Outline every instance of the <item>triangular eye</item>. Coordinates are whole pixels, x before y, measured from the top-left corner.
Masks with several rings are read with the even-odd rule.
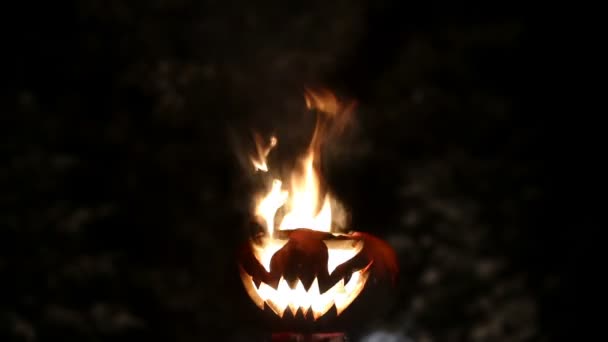
[[[360,253],[363,248],[364,244],[362,240],[348,239],[334,239],[330,240],[326,240],[322,241],[326,244],[328,251],[328,264],[327,266],[329,274],[331,275],[335,269],[339,266],[352,259],[358,254]]]

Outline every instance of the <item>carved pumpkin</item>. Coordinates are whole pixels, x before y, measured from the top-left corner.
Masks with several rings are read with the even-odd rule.
[[[289,327],[322,327],[334,318],[343,317],[355,301],[359,302],[364,291],[394,283],[397,272],[397,264],[395,254],[388,244],[368,234],[357,232],[347,234],[335,232],[337,226],[344,226],[335,215],[341,208],[321,184],[318,157],[324,137],[337,127],[341,130],[353,106],[342,106],[330,92],[308,92],[306,97],[308,108],[317,110],[317,124],[309,148],[291,177],[288,190],[283,188],[283,183],[274,177],[267,192],[256,201],[255,217],[264,230],[263,234],[246,243],[238,255],[240,276],[247,293],[257,307],[265,311],[271,319],[279,320],[281,324],[274,322],[273,328],[278,329],[282,325]],[[256,170],[269,174],[266,157],[279,140],[272,136],[268,146],[262,146],[261,138],[256,136],[257,153],[251,160]],[[279,224],[274,224],[280,211],[282,216]],[[365,304],[362,309],[367,310],[372,306]]]
[[[397,265],[394,253],[385,242],[368,234],[356,232],[351,234],[339,235],[307,229],[297,229],[288,231],[281,231],[284,245],[274,253],[270,261],[269,269],[265,268],[256,255],[255,251],[257,243],[253,241],[244,246],[239,257],[241,279],[249,296],[260,309],[273,312],[279,318],[294,318],[310,321],[316,321],[331,311],[334,317],[339,316],[361,294],[370,279],[384,281],[386,286],[393,284],[397,273]]]

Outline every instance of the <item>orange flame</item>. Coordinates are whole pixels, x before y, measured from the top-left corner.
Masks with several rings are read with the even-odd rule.
[[[321,180],[318,170],[318,160],[324,140],[332,133],[332,129],[339,132],[343,129],[353,109],[353,105],[343,106],[333,94],[327,90],[314,91],[307,89],[305,93],[305,98],[307,107],[318,112],[317,121],[311,142],[306,153],[301,159],[296,170],[292,173],[288,192],[282,189],[282,181],[275,179],[270,190],[257,202],[255,213],[271,237],[275,230],[275,217],[279,209],[284,207],[287,211],[279,225],[279,230],[287,230],[299,228],[307,228],[320,231],[332,232],[332,211],[341,210],[339,203],[332,199],[330,195],[321,191]],[[256,170],[267,172],[268,168],[266,159],[271,150],[279,143],[276,137],[271,137],[269,145],[264,146],[262,139],[258,134],[255,135],[257,156],[251,159]]]

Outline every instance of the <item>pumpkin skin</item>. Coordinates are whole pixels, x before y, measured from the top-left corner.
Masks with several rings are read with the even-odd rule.
[[[264,322],[274,331],[291,331],[316,332],[339,331],[357,325],[359,321],[368,321],[386,307],[385,303],[389,298],[396,283],[398,272],[397,258],[391,247],[385,242],[370,234],[355,232],[345,235],[338,235],[303,228],[277,232],[277,238],[286,240],[286,244],[274,254],[270,262],[270,271],[266,270],[254,255],[253,247],[254,241],[245,244],[238,253],[238,262],[242,280],[251,279],[257,287],[263,283],[276,289],[282,278],[293,288],[299,280],[308,290],[316,279],[320,293],[324,293],[342,280],[347,284],[355,272],[367,276],[363,288],[356,298],[340,312],[335,305],[319,317],[315,317],[310,309],[305,314],[301,308],[295,314],[286,308],[281,318],[265,301],[263,312]],[[354,257],[337,266],[330,275],[328,268],[328,245],[333,243],[362,243],[362,248]]]

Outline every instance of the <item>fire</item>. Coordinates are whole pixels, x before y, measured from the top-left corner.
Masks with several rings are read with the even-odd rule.
[[[335,231],[343,215],[331,215],[342,208],[326,191],[322,191],[321,178],[317,166],[323,140],[334,130],[342,130],[353,107],[342,105],[330,91],[314,91],[306,90],[305,98],[308,109],[316,110],[317,122],[309,147],[293,172],[287,185],[277,178],[273,178],[269,188],[255,203],[255,216],[266,231],[261,242],[252,243],[254,256],[267,271],[271,271],[271,260],[274,254],[286,245],[288,240],[277,237],[277,232],[303,228],[330,233],[336,236],[345,235]],[[328,290],[321,294],[316,277],[310,289],[306,290],[302,282],[298,281],[291,287],[282,277],[276,288],[264,283],[257,286],[249,275],[242,273],[242,279],[249,295],[258,306],[263,309],[265,304],[281,317],[288,308],[294,316],[299,309],[305,314],[310,310],[315,320],[335,306],[339,315],[355,299],[364,287],[368,277],[367,268],[353,273],[348,281],[341,280]],[[330,274],[340,265],[356,256],[363,247],[363,242],[345,243],[327,240],[325,244],[328,252],[327,270]],[[276,137],[271,137],[269,142],[265,144],[261,136],[255,135],[257,155],[250,158],[255,170],[270,174],[267,158],[272,149],[279,143]]]
[[[257,156],[251,158],[252,164],[253,162],[255,170],[268,171],[268,167],[266,161],[268,155],[274,146],[278,143],[275,137],[270,137],[270,142],[268,147],[262,147],[262,139],[260,135],[256,133],[254,136],[255,139]]]
[[[296,175],[292,175],[289,208],[290,209],[284,217],[278,229],[285,230],[301,228],[307,228],[320,231],[330,232],[332,221],[332,209],[330,203],[330,198],[328,194],[324,196],[322,208],[318,210],[320,194],[319,187],[319,180],[313,166],[314,158],[314,153],[311,151],[302,161],[303,176],[299,177]],[[264,219],[268,222],[268,218]]]
[[[278,229],[285,230],[300,228],[307,228],[320,231],[332,232],[332,212],[341,208],[327,193],[323,194],[320,189],[320,176],[315,164],[320,154],[320,148],[331,127],[340,130],[344,127],[352,109],[352,105],[344,107],[332,93],[326,90],[316,91],[307,90],[305,94],[307,108],[318,110],[317,123],[310,144],[306,153],[300,160],[298,167],[291,175],[289,190],[284,190],[282,180],[274,179],[270,188],[266,194],[257,201],[255,212],[271,238],[275,232],[275,217],[280,208],[286,207],[287,211],[283,217]],[[269,143],[265,145],[261,137],[255,133],[255,139],[257,155],[251,158],[252,163],[256,171],[269,172],[267,158],[270,152],[278,143],[277,137],[271,137]]]

